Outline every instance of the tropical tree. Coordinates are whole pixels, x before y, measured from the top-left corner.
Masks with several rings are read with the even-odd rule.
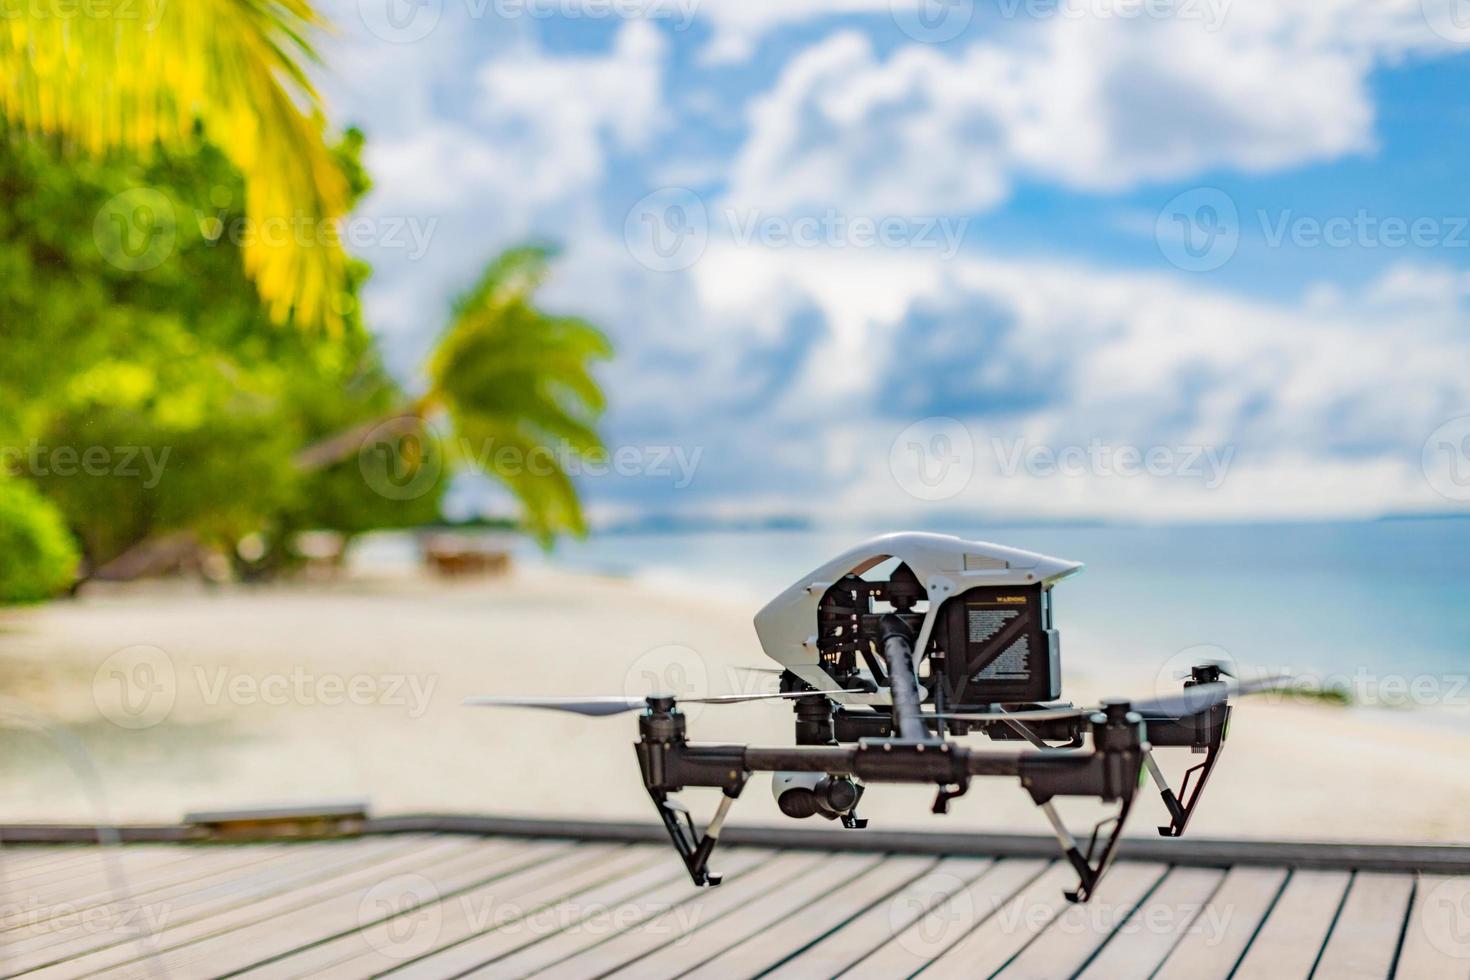
[[[585,534],[586,525],[575,485],[566,470],[571,459],[604,451],[595,425],[605,406],[605,397],[592,372],[594,364],[611,356],[611,344],[600,330],[581,318],[547,313],[536,306],[535,293],[547,276],[554,249],[530,244],[507,251],[489,264],[476,284],[454,302],[451,318],[428,361],[426,391],[395,413],[312,446],[298,459],[303,468],[315,469],[362,451],[366,441],[393,436],[405,471],[424,465],[421,455],[428,424],[442,417],[449,421],[444,456],[461,465],[475,467],[503,484],[520,504],[522,526],[546,546],[561,533]]]
[[[60,137],[64,150],[98,156],[113,148],[147,153],[158,147],[188,151],[202,136],[220,148],[243,177],[246,219],[257,229],[307,229],[307,233],[257,234],[243,253],[244,265],[274,320],[341,326],[337,295],[346,276],[346,261],[335,235],[315,233],[348,210],[350,187],[325,139],[320,101],[304,67],[316,58],[308,36],[323,23],[307,0],[159,0],[83,2],[76,0],[28,0],[9,5],[0,17],[0,148],[17,133]]]

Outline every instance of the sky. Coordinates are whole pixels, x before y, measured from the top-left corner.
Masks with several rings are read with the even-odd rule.
[[[594,517],[604,522],[653,516],[868,518],[951,511],[968,517],[1219,521],[1347,518],[1465,511],[1470,493],[1470,1],[1442,0],[330,0],[324,88],[336,124],[363,128],[374,189],[357,213],[366,230],[353,249],[375,267],[364,308],[394,370],[411,386],[452,300],[502,247],[533,239],[563,246],[543,305],[590,318],[610,333],[618,354],[602,371],[611,404],[603,427],[613,458],[578,475]],[[494,491],[473,480],[457,487],[454,507],[500,506]]]

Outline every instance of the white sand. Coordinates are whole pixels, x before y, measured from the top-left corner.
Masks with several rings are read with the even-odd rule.
[[[186,585],[95,592],[81,599],[0,615],[0,689],[79,734],[99,772],[110,818],[125,821],[174,821],[187,810],[352,798],[369,800],[377,813],[444,811],[504,814],[653,819],[631,748],[637,730],[633,716],[595,720],[535,712],[463,708],[459,701],[468,694],[644,693],[655,687],[714,693],[760,689],[774,679],[737,673],[734,666],[766,664],[749,621],[754,608],[666,594],[636,583],[523,572],[510,580],[458,584],[406,581],[315,587],[205,590]],[[1230,741],[1191,833],[1274,838],[1465,841],[1470,835],[1470,732],[1416,712],[1245,702],[1237,708]],[[49,744],[30,734],[0,731],[0,821],[90,821],[96,811],[78,779]],[[1045,823],[1014,783],[979,779],[947,817],[930,816],[931,790],[875,786],[863,807],[877,826],[1045,831]],[[779,703],[691,710],[691,732],[698,740],[790,744],[791,709]],[[103,715],[120,716],[115,669],[138,669],[109,655],[141,643],[165,651],[151,656],[173,680],[172,704],[164,692],[136,717],[150,727],[123,729]],[[1074,700],[1154,686],[1152,676],[1111,678],[1104,693],[1095,678],[1069,671],[1066,695]],[[778,822],[765,777],[758,777],[734,811],[738,822]],[[1164,817],[1162,805],[1150,793],[1137,807],[1130,831],[1143,834]],[[1196,758],[1176,749],[1162,760],[1174,778]],[[710,791],[686,794],[698,814],[714,804]],[[1100,810],[1080,804],[1066,808],[1079,826]],[[1078,660],[1077,633],[1068,631],[1068,657]],[[340,704],[349,689],[365,704]]]

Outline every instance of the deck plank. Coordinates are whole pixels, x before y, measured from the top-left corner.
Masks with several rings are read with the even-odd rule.
[[[29,943],[24,952],[14,949],[0,959],[0,974],[9,975],[22,970],[34,970],[97,953],[91,962],[95,968],[116,964],[157,946],[169,929],[181,930],[192,924],[197,932],[212,917],[244,905],[252,905],[326,881],[345,869],[371,866],[379,861],[396,859],[423,846],[423,840],[350,840],[324,847],[320,845],[297,845],[290,861],[255,868],[244,875],[213,882],[180,895],[149,899],[128,910],[131,914],[99,927],[80,921],[75,928],[60,931],[58,944]]]
[[[843,980],[885,980],[913,975],[951,948],[1040,875],[1048,866],[1048,862],[1034,859],[1010,859],[997,862],[963,889],[946,899],[842,974]]]
[[[1421,876],[1418,880],[1398,964],[1397,976],[1427,980],[1465,980],[1470,977],[1470,877]]]
[[[272,917],[310,907],[315,901],[346,891],[365,881],[370,885],[386,875],[415,868],[432,857],[449,858],[472,851],[470,842],[432,839],[402,843],[387,851],[370,854],[364,861],[325,866],[305,881],[286,874],[274,882],[267,881],[253,889],[229,890],[223,900],[210,907],[207,914],[181,922],[172,922],[155,932],[61,958],[47,960],[48,965],[35,974],[39,977],[69,977],[84,976],[154,956],[160,952],[193,943]]]
[[[697,915],[688,908],[708,894],[708,890],[694,886],[682,869],[675,879],[606,908],[595,910],[573,926],[561,930],[512,954],[481,965],[465,976],[478,978],[499,977],[526,977],[579,955],[625,931],[671,911],[690,917]],[[779,859],[781,853],[762,849],[741,849],[726,852],[720,864],[729,881],[755,873]]]
[[[1344,871],[1295,871],[1291,876],[1264,923],[1250,945],[1234,976],[1240,980],[1289,980],[1310,976],[1350,882],[1351,873]]]
[[[1359,871],[1354,877],[1336,922],[1323,950],[1315,976],[1348,980],[1384,980],[1390,975],[1409,908],[1414,882],[1413,876]]]
[[[1198,915],[1155,975],[1154,980],[1228,980],[1289,877],[1285,868],[1236,867],[1231,869],[1218,889]]]
[[[385,974],[397,980],[434,980],[446,976],[456,976],[519,952],[526,958],[537,954],[524,951],[562,932],[576,933],[586,931],[590,922],[598,922],[647,892],[674,894],[676,889],[689,897],[694,893],[686,874],[678,860],[672,860],[667,849],[641,844],[636,852],[652,859],[643,867],[562,899],[539,913],[506,924],[498,928],[452,944]]]
[[[688,974],[689,980],[708,980],[738,976],[754,976],[774,967],[895,892],[933,867],[937,862],[935,858],[910,856],[888,858],[797,915],[790,916],[772,927],[733,946]]]
[[[291,952],[371,925],[397,912],[414,928],[430,914],[419,906],[530,865],[579,844],[546,842],[482,843],[467,854],[453,856],[434,863],[376,875],[343,892],[327,896],[287,914],[279,914],[168,950],[150,961],[139,961],[96,975],[115,980],[141,980],[158,972],[196,976],[202,973],[217,976],[250,968]]]
[[[624,971],[612,976],[681,976],[753,936],[763,935],[777,923],[824,899],[830,892],[839,891],[855,878],[874,867],[883,858],[874,854],[837,854],[826,858],[821,865],[820,874],[805,874],[765,896],[761,901],[748,904],[700,931],[693,942],[669,945],[637,961]]]
[[[818,873],[824,856],[820,854],[785,852],[753,871],[749,871],[715,888],[703,889],[697,897],[650,919],[535,975],[546,980],[573,980],[584,977],[606,975],[672,943],[698,941],[696,933],[725,915],[807,874]]]
[[[1119,977],[1151,977],[1188,930],[1223,881],[1226,872],[1216,869],[1194,868],[1175,868],[1148,896],[1108,940],[1079,976],[1079,980],[1112,980]]]
[[[1169,870],[1166,866],[1152,863],[1124,863],[1113,867],[1097,889],[1095,896],[1088,903],[1070,905],[1053,918],[1036,939],[1029,943],[996,976],[1005,980],[1047,980],[1075,975],[1145,899]]]
[[[619,863],[616,844],[583,844],[483,885],[309,947],[239,975],[252,980],[279,980],[296,977],[369,976],[390,970],[499,922],[517,919],[581,883],[600,880],[626,866],[626,859]]]
[[[829,933],[820,940],[767,975],[774,980],[794,980],[814,976],[835,977],[851,967],[941,903],[962,890],[982,874],[993,863],[987,859],[956,857],[945,859],[883,900]]]
[[[1075,884],[1075,872],[1063,863],[1054,862],[971,931],[918,974],[927,980],[968,980],[975,977],[988,977],[1000,969],[1066,906],[1063,890]]]

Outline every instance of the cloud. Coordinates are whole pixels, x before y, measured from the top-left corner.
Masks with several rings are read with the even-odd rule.
[[[931,416],[956,417],[973,435],[977,478],[953,505],[986,512],[1136,518],[1358,515],[1447,506],[1424,478],[1419,454],[1429,434],[1470,407],[1470,381],[1459,368],[1470,359],[1470,276],[1442,269],[1404,264],[1344,295],[1315,291],[1297,303],[1261,302],[1149,274],[1111,272],[1069,264],[972,256],[946,263],[903,254],[743,249],[715,244],[679,287],[684,312],[719,356],[689,359],[678,376],[621,389],[616,439],[638,441],[654,416],[660,438],[689,440],[704,448],[699,481],[673,502],[700,511],[752,502],[808,513],[897,513],[915,504],[887,467],[894,439],[909,425]],[[1096,444],[1106,450],[1168,451],[1180,467],[1190,452],[1215,453],[1216,474],[1203,454],[1190,474],[1004,472],[1005,457],[1017,447],[1080,452]]]
[[[844,29],[790,59],[773,88],[749,109],[750,133],[732,168],[728,197],[742,206],[782,209],[837,205],[856,213],[933,213],[986,210],[1005,200],[1017,179],[1041,180],[1082,191],[1106,193],[1224,168],[1256,173],[1373,151],[1373,108],[1367,77],[1376,63],[1449,47],[1430,30],[1414,3],[1365,6],[1353,0],[1291,1],[1278,6],[1242,2],[1228,7],[1217,30],[1204,18],[1132,18],[1058,15],[1018,24],[1000,38],[977,41],[958,50],[908,43],[881,57],[866,34]],[[1104,0],[1071,0],[1080,10],[1106,4]]]

